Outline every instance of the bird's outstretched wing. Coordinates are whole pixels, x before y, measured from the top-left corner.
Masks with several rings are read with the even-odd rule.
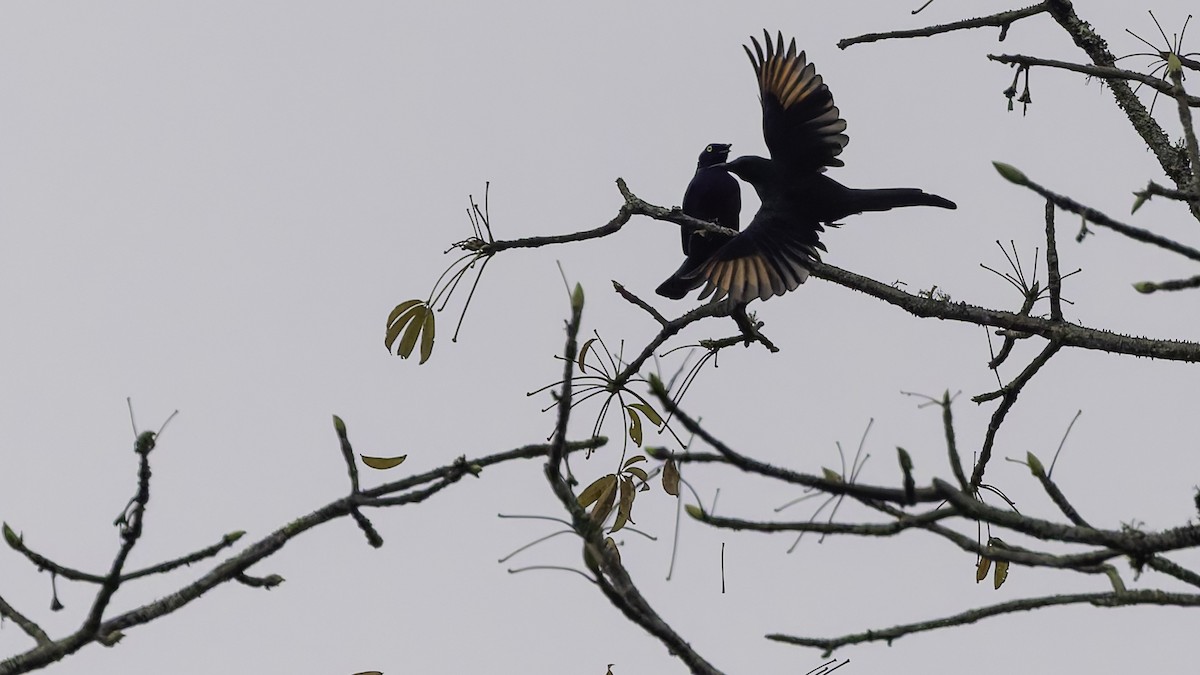
[[[818,223],[812,229],[771,227],[764,221],[753,222],[746,230],[728,242],[707,261],[688,275],[695,287],[704,284],[701,300],[713,293],[713,302],[727,296],[739,303],[746,303],[756,298],[762,300],[794,290],[808,279],[813,262],[821,260],[819,250],[826,250],[816,234],[822,229]]]
[[[764,138],[772,159],[781,162],[793,171],[802,170],[818,171],[825,167],[843,166],[843,162],[837,158],[850,139],[844,134],[846,122],[841,119],[830,90],[802,51],[797,54],[794,37],[785,51],[781,32],[773,45],[768,33],[764,30],[765,51],[756,39],[751,37],[755,52],[744,46],[757,76],[763,113]]]

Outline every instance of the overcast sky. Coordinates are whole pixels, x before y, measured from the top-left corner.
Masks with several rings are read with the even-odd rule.
[[[620,206],[616,177],[649,202],[676,206],[705,143],[732,142],[735,154],[764,152],[754,75],[740,46],[764,27],[795,37],[830,85],[852,138],[834,178],[857,187],[916,186],[958,201],[958,211],[919,209],[854,217],[826,236],[828,262],[913,291],[936,286],[958,300],[1016,310],[1021,297],[979,264],[1005,267],[995,240],[1014,240],[1026,263],[1044,246],[1041,201],[996,176],[991,160],[1009,161],[1046,186],[1126,218],[1134,190],[1163,175],[1102,86],[1075,75],[1035,70],[1029,115],[1004,111],[1011,70],[986,60],[988,52],[1083,59],[1047,16],[1019,22],[999,44],[996,29],[836,49],[841,37],[962,19],[962,4],[941,0],[913,18],[916,2],[859,2],[630,3],[6,2],[0,10],[0,518],[53,560],[97,573],[107,568],[119,542],[111,522],[134,491],[136,466],[125,397],[132,397],[140,428],[151,429],[179,409],[152,456],[154,478],[145,534],[129,565],[144,566],[215,543],[225,532],[247,530],[247,543],[348,491],[330,414],[342,415],[358,452],[410,458],[378,481],[543,439],[553,426],[548,397],[524,394],[557,379],[567,304],[556,262],[588,291],[584,330],[639,349],[657,326],[610,291],[613,278],[673,316],[695,305],[652,295],[681,260],[675,226],[638,218],[608,240],[499,255],[490,265],[455,345],[447,310],[433,358],[418,368],[382,348],[384,319],[398,301],[425,296],[450,258],[441,252],[470,233],[465,206],[490,180],[492,225],[498,238],[571,232],[607,223]],[[518,565],[581,565],[578,542],[558,537],[500,565],[496,559],[556,527],[543,521],[498,520],[497,513],[560,515],[537,461],[493,468],[421,505],[370,513],[387,544],[374,551],[349,519],[317,528],[250,572],[288,579],[271,593],[229,583],[177,613],[130,631],[117,648],[87,647],[53,672],[517,673],[672,673],[686,669],[575,574],[505,571]],[[731,349],[699,379],[686,403],[721,438],[744,452],[807,472],[838,466],[836,441],[851,452],[872,417],[863,481],[896,484],[895,446],[910,450],[920,483],[948,475],[939,415],[899,392],[962,392],[955,409],[961,448],[978,448],[992,408],[968,400],[995,387],[984,328],[915,318],[858,293],[815,279],[796,292],[755,307],[781,353]],[[788,556],[793,537],[729,533],[684,523],[675,577],[667,584],[674,504],[658,491],[640,498],[634,519],[657,543],[627,534],[621,555],[655,607],[711,662],[730,673],[802,673],[821,662],[818,652],[763,641],[766,632],[828,636],[920,620],[1025,596],[1107,590],[1105,579],[1015,568],[1001,591],[974,582],[974,558],[932,535],[913,532],[894,540],[810,539]],[[1192,495],[1200,473],[1195,367],[1074,350],[1058,355],[1020,398],[996,445],[1002,457],[1051,456],[1074,413],[1083,409],[1054,475],[1082,513],[1097,526],[1174,527],[1195,516]],[[837,652],[850,672],[1182,672],[1195,664],[1195,616],[1173,609],[1085,609],[1054,609]],[[1077,219],[1060,214],[1060,253],[1074,322],[1155,337],[1200,338],[1196,293],[1137,295],[1129,284],[1196,274],[1179,258],[1103,232],[1076,245]],[[95,588],[60,581],[64,611],[50,614],[50,580],[6,548],[0,552],[0,594],[59,638],[79,624]],[[722,514],[765,519],[798,491],[699,467],[686,474]],[[1077,10],[1122,54],[1146,50],[1124,28],[1162,43],[1142,4],[1079,0]],[[1059,517],[1023,465],[994,460],[987,475],[1029,515]],[[1195,244],[1197,222],[1158,199],[1129,220]],[[166,594],[212,567],[210,562],[121,590],[114,613]],[[1193,3],[1163,0],[1152,4],[1168,32],[1178,29]],[[613,448],[575,466],[584,480],[612,471]],[[29,639],[9,623],[0,633],[0,657],[27,650]],[[731,322],[708,322],[678,340],[730,335]],[[1042,346],[1026,343],[1001,372],[1010,379]],[[586,436],[598,407],[580,407],[571,436]],[[1172,103],[1160,98],[1155,112],[1177,136]],[[1019,3],[970,2],[982,14]],[[726,593],[720,587],[720,545],[725,544]],[[806,518],[812,506],[797,506],[781,517]],[[846,505],[842,519],[869,515]]]

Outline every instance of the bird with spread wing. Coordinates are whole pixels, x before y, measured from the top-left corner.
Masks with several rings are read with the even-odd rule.
[[[753,37],[754,52],[745,47],[757,77],[763,114],[763,135],[771,158],[744,156],[730,161],[705,163],[710,150],[728,155],[728,146],[713,144],[703,153],[696,173],[684,196],[684,213],[737,230],[740,193],[717,178],[724,171],[752,184],[762,204],[747,228],[731,238],[685,226],[682,238],[687,259],[679,269],[657,289],[658,294],[678,300],[702,285],[701,300],[711,295],[714,301],[727,297],[739,303],[781,295],[805,282],[825,247],[818,237],[824,226],[854,214],[911,206],[928,206],[956,209],[954,202],[916,188],[859,189],[846,187],[825,175],[826,168],[844,166],[838,156],[850,141],[830,90],[803,52],[797,52],[794,38],[786,48],[780,32],[774,45],[764,30],[765,48]]]

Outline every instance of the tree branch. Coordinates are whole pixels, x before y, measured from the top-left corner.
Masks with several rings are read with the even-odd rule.
[[[1046,607],[1075,604],[1090,604],[1097,607],[1115,607],[1139,605],[1159,605],[1189,607],[1200,607],[1200,595],[1173,593],[1155,590],[1139,590],[1120,593],[1112,592],[1046,596],[1016,600],[983,607],[947,617],[914,623],[901,625],[833,638],[812,638],[775,634],[766,635],[767,639],[785,643],[822,649],[826,656],[839,647],[855,644],[882,641],[889,643],[906,635],[948,627],[971,624],[985,618]]]
[[[984,27],[998,27],[1002,28],[1000,40],[1003,40],[1010,25],[1018,20],[1036,15],[1047,11],[1047,3],[1043,2],[1022,9],[1006,11],[987,16],[917,29],[866,34],[841,40],[837,44],[840,50],[856,44],[870,43],[883,40],[931,36],[956,31]]]

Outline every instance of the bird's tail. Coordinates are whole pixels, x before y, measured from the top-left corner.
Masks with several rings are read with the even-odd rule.
[[[682,299],[690,292],[704,283],[703,278],[696,278],[693,274],[704,261],[704,258],[697,258],[689,257],[674,274],[657,287],[656,293],[661,296],[676,300]]]
[[[869,211],[886,211],[894,208],[914,206],[930,206],[951,209],[957,208],[955,203],[938,195],[930,194],[916,188],[887,188],[885,189],[852,189],[848,206],[853,209],[850,213],[859,213]]]

